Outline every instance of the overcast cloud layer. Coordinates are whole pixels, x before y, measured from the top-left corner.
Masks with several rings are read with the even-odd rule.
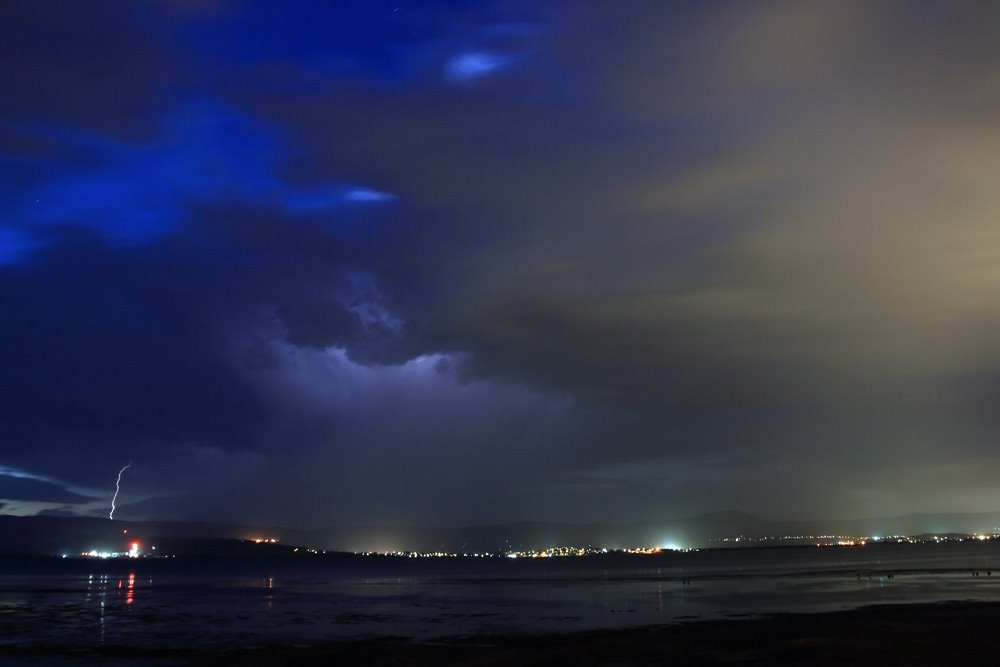
[[[350,2],[282,7],[266,2],[11,0],[0,5],[0,427],[0,503],[4,512],[106,514],[117,471],[130,460],[115,518],[209,519],[308,526],[368,523],[464,524],[516,520],[629,521],[738,508],[775,518],[839,518],[925,511],[996,511],[1000,373],[1000,7],[991,2]]]

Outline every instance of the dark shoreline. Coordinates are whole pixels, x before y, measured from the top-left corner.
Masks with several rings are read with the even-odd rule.
[[[391,665],[549,665],[743,664],[1000,665],[1000,602],[947,602],[943,603],[879,605],[838,612],[779,614],[760,618],[689,621],[675,625],[531,636],[483,636],[424,643],[388,638],[342,641],[307,647],[274,646],[245,650],[200,651],[180,648],[170,651],[109,647],[97,651],[50,647],[0,647],[0,663],[63,664],[257,665],[277,666],[342,664]]]

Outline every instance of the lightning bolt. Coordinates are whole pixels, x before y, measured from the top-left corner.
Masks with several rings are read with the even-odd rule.
[[[111,507],[108,519],[113,520],[113,516],[116,508],[115,504],[120,490],[120,484],[123,473],[133,465],[131,461],[123,467],[122,467],[118,474],[116,485],[116,489],[111,503]]]

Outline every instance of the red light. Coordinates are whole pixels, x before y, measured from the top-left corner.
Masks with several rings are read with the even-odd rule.
[[[127,532],[127,529],[123,529],[123,534],[127,534],[128,530]]]

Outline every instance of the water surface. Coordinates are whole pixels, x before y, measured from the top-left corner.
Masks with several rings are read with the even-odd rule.
[[[457,559],[320,558],[249,561],[10,559],[0,561],[0,645],[80,648],[244,648],[270,644],[309,645],[336,639],[391,636],[428,640],[457,636],[560,632],[671,623],[694,619],[754,616],[773,613],[847,609],[871,604],[1000,599],[1000,543],[966,543],[720,550],[655,555],[536,559],[479,558]]]

